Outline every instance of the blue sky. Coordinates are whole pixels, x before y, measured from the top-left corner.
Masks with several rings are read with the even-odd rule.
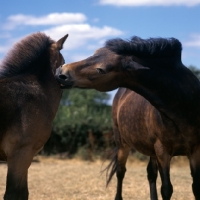
[[[44,32],[52,38],[56,40],[68,33],[69,36],[62,52],[67,63],[83,59],[91,55],[98,48],[104,45],[107,39],[119,37],[125,39],[130,39],[130,37],[135,35],[143,38],[156,37],[174,37],[180,40],[183,46],[182,57],[182,61],[186,66],[193,65],[200,68],[200,0],[110,0],[28,0],[2,0],[0,7],[0,62],[11,46],[17,41],[28,34],[39,31]]]

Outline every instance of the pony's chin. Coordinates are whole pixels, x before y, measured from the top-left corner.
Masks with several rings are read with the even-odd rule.
[[[57,81],[60,86],[61,89],[71,89],[73,86],[73,82],[69,81],[66,81],[60,78],[58,78],[60,77],[56,75],[55,77]]]
[[[74,86],[70,85],[66,85],[60,84],[60,88],[63,89],[70,89]]]

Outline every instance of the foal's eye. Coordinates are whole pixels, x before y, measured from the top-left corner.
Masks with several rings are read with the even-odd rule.
[[[96,68],[96,71],[100,74],[106,74],[106,72],[101,68]]]

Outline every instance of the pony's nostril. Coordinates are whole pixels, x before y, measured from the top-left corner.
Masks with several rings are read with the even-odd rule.
[[[63,74],[59,75],[59,77],[60,79],[67,80],[68,78],[66,75]]]

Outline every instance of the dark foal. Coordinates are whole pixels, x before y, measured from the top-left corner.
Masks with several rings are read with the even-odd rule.
[[[125,41],[121,39],[117,39],[109,40],[104,47],[97,50],[93,56],[81,61],[64,65],[57,70],[57,79],[60,83],[62,88],[78,87],[79,88],[93,88],[102,91],[109,91],[121,87],[116,94],[113,105],[114,138],[116,142],[117,148],[116,154],[113,160],[109,166],[110,170],[110,174],[108,178],[108,183],[116,171],[118,181],[117,188],[116,200],[122,200],[122,183],[126,169],[125,166],[130,149],[132,148],[151,157],[147,168],[151,200],[157,200],[156,182],[158,169],[160,174],[162,182],[161,191],[162,198],[165,200],[170,200],[173,190],[170,180],[170,161],[173,156],[183,155],[187,156],[190,162],[191,173],[193,178],[192,189],[196,200],[200,200],[200,191],[199,187],[200,183],[200,84],[198,79],[194,76],[192,72],[183,65],[181,61],[181,55],[182,45],[177,39],[173,38],[166,39],[162,38],[152,38],[145,40],[138,37],[134,37],[129,41]]]
[[[53,121],[59,105],[61,94],[61,90],[55,78],[55,72],[58,67],[64,63],[64,59],[60,52],[67,37],[67,35],[56,42],[42,33],[35,33],[26,37],[14,45],[13,49],[9,51],[6,57],[0,65],[0,150],[0,160],[7,161],[8,167],[6,189],[4,197],[5,200],[28,200],[28,193],[27,178],[28,170],[33,158],[43,147],[50,135]]]

